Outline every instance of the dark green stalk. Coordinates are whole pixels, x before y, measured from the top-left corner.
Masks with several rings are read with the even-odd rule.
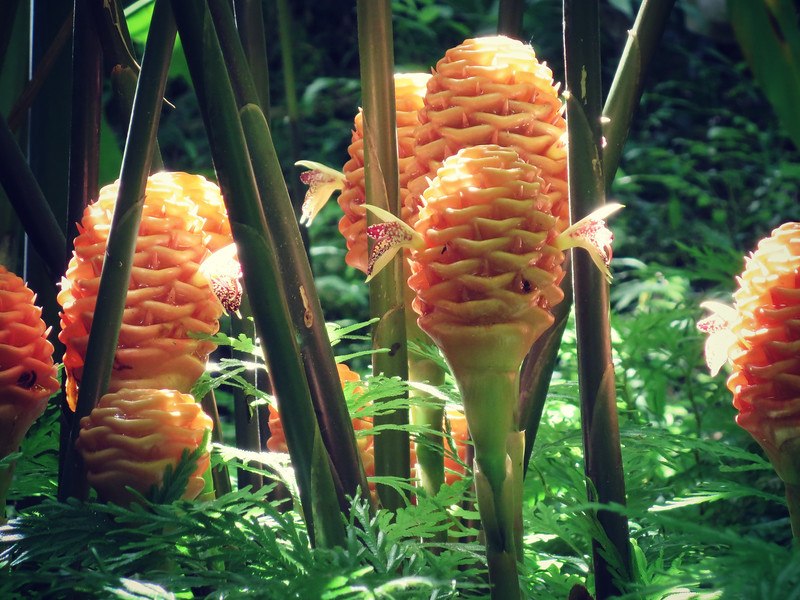
[[[73,442],[68,447],[59,483],[59,497],[81,497],[85,495],[86,485],[81,456],[73,447],[78,435],[80,419],[89,414],[106,390],[112,370],[128,290],[133,257],[144,203],[145,189],[160,116],[160,110],[176,32],[174,20],[167,0],[156,0],[127,138],[121,170],[119,191],[110,229],[97,297],[97,302],[85,358],[85,363],[70,438]]]
[[[327,547],[344,542],[344,532],[328,456],[320,435],[287,300],[281,291],[283,284],[279,270],[275,242],[267,226],[236,101],[215,29],[207,6],[194,0],[172,0],[182,41],[208,136],[217,174],[226,204],[244,276],[244,286],[253,306],[255,322],[274,384],[289,449],[297,477],[305,518],[312,543]]]
[[[234,0],[234,8],[236,19],[236,25],[250,69],[258,95],[260,107],[268,123],[270,122],[270,96],[269,73],[266,42],[264,29],[263,4],[261,0]]]
[[[610,187],[618,167],[623,147],[627,138],[632,117],[641,96],[646,70],[662,35],[675,0],[643,0],[633,27],[628,33],[628,37],[603,109],[603,134],[606,139],[606,145],[602,152],[605,172],[606,188]]]
[[[12,33],[15,22],[18,9],[22,0],[8,0],[0,5],[0,70],[2,70],[5,60],[7,50],[12,37]]]
[[[116,65],[111,72],[111,83],[112,89],[119,103],[123,116],[130,116],[132,112],[138,77],[136,70],[128,66]],[[153,155],[150,170],[151,174],[165,169],[157,140],[153,148]]]
[[[785,483],[785,493],[790,516],[791,530],[796,543],[800,538],[800,486]]]
[[[306,376],[325,445],[333,463],[342,509],[347,507],[345,495],[355,496],[358,488],[367,489],[349,414],[334,359],[312,273],[266,119],[258,106],[258,96],[241,46],[238,42],[229,5],[223,0],[210,0],[209,3],[233,85],[264,213],[270,215],[267,225],[282,254],[280,265],[284,294],[291,308],[292,322],[297,333]]]
[[[81,219],[85,206],[98,196],[99,174],[99,156],[102,84],[101,65],[101,51],[93,21],[89,13],[88,0],[74,0],[73,52],[73,82],[68,204],[66,230],[68,239],[72,240],[77,234],[76,223]]]
[[[214,391],[210,390],[201,400],[201,405],[203,410],[212,420],[213,425],[211,435],[211,441],[220,444],[224,443],[222,435],[222,427]],[[228,493],[231,491],[231,483],[227,467],[223,464],[221,464],[211,470],[211,475],[214,487],[215,496],[219,497]]]
[[[292,34],[293,25],[287,0],[277,0],[278,26],[281,53],[283,78],[290,151],[290,158],[293,165],[300,159],[301,141],[300,111],[297,98],[293,52],[294,47]],[[296,214],[300,214],[304,194],[299,178],[295,177],[290,180],[290,193]],[[307,245],[307,238],[303,239]]]
[[[364,132],[365,189],[367,201],[396,215],[400,215],[400,206],[395,101],[393,73],[394,63],[390,0],[357,0],[359,47],[361,71]],[[373,329],[372,344],[374,349],[385,348],[390,352],[373,354],[373,373],[406,380],[408,375],[404,306],[403,255],[399,253],[392,263],[374,277],[370,285],[370,311],[372,316],[381,318]],[[393,476],[407,479],[410,475],[409,438],[407,431],[390,429],[375,438],[375,467],[377,476]],[[382,503],[386,508],[395,509],[405,506],[405,498],[391,487],[378,485],[378,492]],[[408,410],[398,411],[375,418],[375,426],[408,424]]]
[[[565,263],[565,274],[561,286],[564,293],[564,300],[553,308],[554,323],[534,344],[528,353],[522,366],[519,407],[519,428],[525,432],[525,442],[523,464],[523,476],[526,475],[542,416],[553,371],[558,359],[558,354],[573,302],[571,262]]]
[[[524,4],[522,0],[500,0],[499,4],[498,21],[498,33],[512,38],[521,39],[523,19],[523,12]]]
[[[12,131],[17,131],[22,124],[28,112],[55,65],[62,59],[62,52],[69,41],[72,30],[73,15],[71,11],[64,19],[47,49],[38,61],[36,67],[30,80],[26,85],[16,102],[9,112],[8,119],[8,125]]]
[[[34,247],[44,263],[53,282],[57,282],[63,273],[65,263],[64,254],[66,246],[66,238],[25,158],[4,118],[0,114],[0,183],[18,216]]]
[[[255,397],[238,386],[233,388],[234,406],[234,419],[236,443],[237,447],[256,452],[263,450],[260,442],[259,415],[255,408],[250,406]],[[231,316],[231,336],[236,338],[240,334],[244,334],[251,339],[256,339],[254,322],[247,318],[253,315],[248,298],[244,297],[239,310],[241,317]],[[237,475],[238,485],[240,489],[248,485],[254,490],[260,489],[263,485],[262,475],[241,469]],[[241,373],[241,377],[251,385],[255,387],[256,383],[256,375],[254,370],[247,370]],[[232,354],[234,358],[252,363],[252,355],[233,350]]]
[[[616,407],[614,369],[611,356],[608,283],[586,253],[576,251],[573,255],[573,278],[578,349],[578,364],[586,474],[590,481],[590,501],[625,504],[625,490]],[[605,184],[601,154],[601,96],[599,28],[599,1],[564,0],[564,37],[567,95],[568,143],[569,147],[568,166],[572,221],[576,222],[605,203]],[[601,510],[596,515],[612,547],[602,548],[598,540],[593,540],[593,558],[597,599],[604,599],[620,593],[631,572],[629,539],[627,519],[619,513]]]
[[[119,65],[131,68],[137,77],[139,72],[139,65],[134,54],[134,50],[124,13],[119,0],[109,0],[101,2],[91,2],[90,6],[94,15],[95,23],[103,50],[106,72]]]

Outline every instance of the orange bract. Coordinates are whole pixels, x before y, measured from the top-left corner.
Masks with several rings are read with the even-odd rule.
[[[364,272],[367,272],[368,252],[368,243],[366,233],[366,226],[364,174],[363,120],[361,111],[355,116],[355,127],[348,151],[350,158],[343,168],[345,179],[344,189],[337,200],[344,213],[339,223],[339,230],[346,240],[348,251],[346,258],[347,264]],[[415,73],[413,74],[396,74],[394,79],[401,196],[405,193],[406,173],[408,163],[413,160],[414,146],[414,130],[419,123],[417,114],[423,103],[423,98],[430,75]]]
[[[200,264],[208,254],[233,242],[223,201],[217,186],[196,175],[163,172],[149,177],[118,346],[109,388],[111,392],[126,388],[164,388],[187,392],[203,371],[209,354],[215,347],[214,343],[189,338],[189,332],[214,334],[223,308],[212,291],[207,278],[198,271]],[[57,298],[62,307],[60,340],[67,346],[64,361],[67,378],[66,390],[69,404],[74,409],[93,317],[110,224],[118,190],[118,182],[102,189],[98,200],[86,208],[75,241],[75,250]]]
[[[494,144],[515,149],[523,160],[541,169],[541,175],[552,196],[553,208],[552,213],[558,217],[560,230],[566,228],[569,219],[568,210],[566,174],[565,122],[562,116],[562,105],[549,68],[538,60],[531,46],[503,36],[493,36],[467,40],[448,51],[435,67],[419,118],[421,124],[416,131],[415,160],[407,163],[405,175],[409,192],[404,202],[412,215],[416,213],[422,195],[442,162],[462,148],[484,144]]]
[[[791,451],[800,440],[800,223],[787,223],[773,231],[771,236],[762,240],[755,251],[746,261],[746,266],[739,280],[739,288],[734,295],[737,317],[731,325],[732,332],[737,340],[730,352],[733,371],[727,385],[734,395],[734,405],[739,411],[737,422],[752,434],[766,451],[783,481],[794,484],[800,483],[800,464]]]
[[[82,453],[86,465],[88,481],[97,491],[101,499],[127,506],[135,498],[125,487],[129,487],[146,496],[150,489],[161,484],[165,468],[169,465],[176,466],[185,450],[192,452],[200,446],[207,431],[212,429],[212,421],[190,395],[170,390],[141,389],[136,390],[123,389],[118,392],[104,395],[88,417],[83,417],[77,446]],[[209,464],[209,454],[206,450],[201,456],[183,495],[185,499],[195,498],[204,488],[203,475]]]
[[[408,285],[418,293],[412,305],[418,314],[420,327],[434,339],[447,354],[442,337],[448,330],[507,324],[514,326],[527,324],[529,331],[541,333],[552,321],[551,307],[564,299],[559,284],[563,276],[563,254],[554,244],[560,230],[558,216],[554,214],[554,197],[543,192],[544,187],[539,168],[522,161],[514,150],[497,146],[475,146],[463,150],[446,160],[426,192],[415,228],[424,240],[424,248],[410,253],[412,274]]]
[[[35,296],[20,278],[0,264],[0,458],[4,457],[17,449],[28,429],[44,410],[48,399],[59,387],[52,355],[54,346],[47,340],[47,330],[41,318],[41,309],[34,304]]]

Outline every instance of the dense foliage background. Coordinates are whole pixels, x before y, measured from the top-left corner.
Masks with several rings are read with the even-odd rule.
[[[724,374],[710,378],[703,360],[703,339],[695,326],[703,299],[727,300],[746,253],[779,223],[797,218],[800,157],[753,80],[730,30],[701,13],[702,2],[678,1],[654,62],[610,197],[627,205],[612,224],[616,235],[612,293],[612,322],[628,505],[623,509],[630,519],[638,584],[629,598],[791,598],[800,595],[800,561],[793,551],[782,486],[756,444],[736,425]],[[89,514],[79,506],[42,501],[55,492],[55,410],[39,423],[23,447],[11,497],[28,520],[30,535],[0,547],[0,571],[15,561],[12,577],[0,576],[0,595],[63,594],[68,590],[130,598],[227,594],[301,598],[452,597],[454,572],[465,596],[479,583],[476,544],[456,544],[438,556],[416,543],[417,537],[428,535],[427,514],[458,499],[463,490],[410,507],[394,524],[357,512],[351,548],[309,552],[300,523],[272,508],[260,493],[235,492],[204,507],[164,506],[152,514],[96,505]],[[265,3],[269,47],[273,134],[289,183],[297,180],[296,158],[315,160],[339,168],[344,163],[359,92],[355,10],[351,1],[333,0],[322,2],[291,1],[291,47],[299,110],[300,146],[292,147],[277,16],[271,3]],[[575,370],[574,333],[569,328],[526,480],[527,584],[533,598],[566,598],[575,584],[587,585],[591,539],[598,531],[585,496]],[[496,3],[483,0],[394,0],[397,70],[426,70],[462,39],[496,30]],[[367,320],[367,292],[361,274],[344,265],[344,243],[336,228],[340,210],[333,201],[311,226],[309,248],[326,318],[344,325]],[[214,174],[185,66],[178,59],[166,94],[176,108],[165,113],[159,137],[166,164],[172,169]],[[560,0],[529,0],[526,5],[523,31],[538,53],[562,77]],[[605,78],[610,81],[637,3],[630,0],[610,0],[603,5]],[[135,41],[143,42],[150,13],[146,9],[132,12],[131,31]],[[118,137],[124,131],[110,98],[105,116]],[[3,251],[14,257],[17,241],[8,227]],[[364,347],[350,339],[335,349],[342,355]],[[218,461],[240,461],[230,449],[216,453]],[[367,360],[360,356],[350,363],[363,374]],[[224,558],[227,571],[217,574],[212,566]],[[83,558],[72,557],[75,547],[88,549]],[[120,160],[111,151],[104,160]]]

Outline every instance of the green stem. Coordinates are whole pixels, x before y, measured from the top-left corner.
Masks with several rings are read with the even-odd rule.
[[[259,105],[268,123],[270,122],[270,96],[269,75],[263,13],[263,2],[259,0],[234,0],[234,7],[236,19],[236,25],[258,95]]]
[[[358,488],[367,489],[350,417],[340,382],[312,272],[266,120],[258,105],[256,89],[235,31],[229,5],[223,0],[210,0],[209,5],[214,19],[239,105],[242,124],[264,213],[270,215],[268,226],[270,233],[283,254],[280,266],[284,294],[289,303],[313,404],[319,420],[324,442],[333,464],[338,496],[343,510],[349,507],[345,495],[355,496]]]
[[[789,510],[792,534],[795,541],[796,542],[800,541],[800,486],[798,486],[787,483],[785,485],[785,489],[787,504]]]
[[[192,0],[172,0],[186,56],[208,136],[216,170],[225,200],[244,276],[244,286],[253,306],[255,322],[274,384],[288,446],[296,474],[309,535],[313,544],[328,546],[344,543],[344,532],[328,455],[321,440],[295,331],[291,325],[292,317],[279,268],[275,241],[267,226],[236,101],[218,38],[207,6]],[[254,106],[264,123],[263,114]]]
[[[85,364],[68,446],[59,483],[60,497],[83,497],[87,489],[81,455],[73,448],[79,432],[80,419],[89,414],[106,390],[111,374],[128,290],[132,264],[144,202],[146,185],[156,133],[160,119],[160,110],[176,33],[174,19],[167,0],[156,0],[128,133],[120,176],[120,185],[109,234],[97,297],[97,301],[85,357]]]
[[[297,97],[297,87],[295,79],[295,67],[293,55],[294,44],[293,39],[293,24],[287,0],[277,0],[278,27],[280,44],[286,111],[291,163],[295,164],[301,157],[301,143],[302,135],[301,131],[299,103]],[[299,178],[294,176],[290,181],[289,189],[296,215],[300,214],[304,195]],[[308,243],[307,237],[304,237],[304,244]],[[302,235],[307,236],[304,229]]]
[[[400,202],[393,70],[394,64],[390,0],[357,0],[358,27],[363,103],[365,188],[367,201],[396,215],[400,215]],[[384,348],[390,351],[373,355],[373,373],[393,377],[408,378],[404,301],[403,257],[401,252],[386,268],[375,276],[370,285],[370,311],[372,316],[381,318],[373,329],[372,344],[374,349]],[[376,475],[408,479],[410,475],[409,444],[408,431],[402,430],[386,430],[375,438],[375,457]],[[405,506],[405,498],[393,488],[379,484],[378,491],[382,504],[387,508],[394,510]],[[389,425],[400,426],[408,424],[408,410],[399,410],[375,418],[375,426]]]
[[[52,210],[4,118],[0,114],[0,183],[34,247],[45,265],[53,283],[57,282],[63,273],[65,261],[66,238],[54,215]]]
[[[236,443],[237,447],[256,452],[262,451],[260,440],[259,416],[255,408],[250,406],[255,397],[238,386],[233,388],[234,404],[234,419]],[[249,300],[245,297],[240,308],[241,319],[235,316],[231,316],[231,336],[235,338],[242,334],[251,339],[256,339],[254,322],[248,318],[252,316]],[[240,489],[248,485],[254,490],[260,489],[263,485],[263,479],[260,474],[247,471],[242,469],[237,473],[238,485]],[[246,370],[240,376],[255,388],[256,382],[256,375],[254,370]],[[252,362],[252,355],[234,350],[232,357],[244,361]]]
[[[8,0],[0,5],[0,72],[4,65],[6,54],[10,43],[18,9],[21,4],[21,0]]]
[[[5,467],[0,467],[0,525],[3,525],[6,521],[6,505],[8,493],[10,489],[13,478],[15,463],[5,465]]]
[[[523,441],[521,432],[515,431],[516,403],[519,387],[519,370],[489,369],[460,374],[457,379],[475,449],[475,479],[479,511],[485,535],[488,565],[493,599],[520,598],[520,592],[515,562],[523,558],[521,500],[522,483],[521,460]]]
[[[201,404],[204,412],[211,418],[213,425],[211,435],[211,441],[220,444],[224,443],[222,435],[222,427],[214,391],[210,390],[202,399]],[[223,464],[221,464],[211,470],[211,474],[215,496],[219,497],[231,492],[231,483],[227,467]]]
[[[605,504],[612,503],[625,504],[625,489],[616,406],[614,371],[611,354],[608,283],[586,253],[577,252],[573,254],[573,278],[578,349],[578,364],[586,474],[591,481],[590,500]],[[599,1],[564,0],[564,36],[567,94],[568,143],[569,147],[568,166],[572,223],[577,221],[605,203],[605,184],[601,154],[600,114],[601,110],[599,26]],[[598,540],[593,540],[593,557],[597,598],[603,599],[620,594],[625,581],[630,581],[631,571],[628,525],[626,517],[616,512],[600,510],[596,516],[612,547],[603,549]],[[619,559],[613,564],[609,560],[613,555]]]
[[[523,19],[523,12],[524,4],[522,0],[500,0],[499,4],[498,19],[498,33],[512,38],[521,39]]]
[[[644,75],[664,30],[675,0],[643,0],[633,27],[628,33],[628,37],[603,109],[603,134],[606,140],[606,146],[602,149],[606,187],[610,187],[616,173],[635,109],[638,105],[644,82]]]

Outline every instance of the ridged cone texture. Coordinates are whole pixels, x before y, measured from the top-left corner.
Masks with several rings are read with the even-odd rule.
[[[354,129],[348,151],[350,158],[343,168],[343,172],[346,178],[344,188],[339,197],[338,202],[344,213],[339,223],[339,230],[345,238],[348,250],[345,259],[347,264],[366,273],[368,261],[368,242],[366,233],[367,221],[364,205],[365,199],[363,122],[362,113],[360,109],[355,118]],[[413,73],[409,74],[395,74],[394,79],[401,198],[406,192],[406,174],[409,162],[413,161],[415,140],[414,131],[419,123],[418,112],[422,107],[429,74]]]
[[[208,355],[216,348],[212,342],[189,338],[189,333],[216,334],[223,309],[204,274],[198,272],[200,263],[211,253],[233,242],[220,189],[201,176],[182,173],[161,172],[149,178],[115,361],[108,391],[113,392],[126,388],[162,388],[188,392],[204,370]],[[102,189],[97,201],[86,207],[75,242],[75,249],[58,296],[62,308],[60,340],[65,344],[66,391],[70,407],[75,408],[94,311],[111,220],[119,186],[117,182]]]
[[[17,450],[23,438],[32,424],[44,411],[49,397],[59,389],[53,358],[53,346],[47,339],[48,331],[41,317],[41,309],[35,305],[35,296],[21,278],[0,265],[0,459]]]
[[[731,327],[738,341],[729,353],[734,370],[726,383],[734,395],[734,406],[740,411],[736,421],[759,442],[769,456],[779,475],[785,482],[795,485],[800,484],[800,223],[793,222],[782,225],[761,241],[746,262],[745,268],[738,280],[739,287],[734,296],[737,318]]]
[[[212,427],[212,421],[191,395],[164,389],[123,389],[118,392],[104,395],[89,415],[81,420],[81,428],[77,445],[84,459],[88,481],[101,499],[128,506],[136,497],[125,489],[127,485],[146,497],[152,487],[162,485],[164,471],[168,465],[176,466],[184,451],[194,452],[201,444],[206,434]],[[192,499],[198,496],[205,486],[203,476],[209,465],[209,452],[205,451],[201,454],[194,472],[190,477],[183,499]]]
[[[569,222],[565,137],[566,126],[561,102],[550,69],[538,60],[531,46],[504,36],[492,36],[466,40],[448,51],[435,67],[419,118],[421,124],[416,130],[415,159],[406,165],[404,175],[408,192],[403,201],[413,221],[423,193],[445,159],[465,147],[487,144],[494,144],[515,149],[523,160],[539,168],[543,179],[553,198],[553,213],[560,218],[559,227],[564,230]]]
[[[478,350],[491,337],[514,335],[519,341],[512,344],[517,352],[526,352],[535,339],[553,322],[551,309],[564,298],[559,285],[563,276],[564,255],[555,245],[555,239],[560,232],[559,217],[553,214],[555,198],[546,192],[539,168],[523,161],[513,149],[487,145],[466,148],[446,160],[425,193],[415,229],[424,239],[424,248],[411,252],[409,285],[417,293],[412,306],[419,315],[418,324],[439,346],[450,361],[454,352],[472,354],[478,362],[485,359]]]

